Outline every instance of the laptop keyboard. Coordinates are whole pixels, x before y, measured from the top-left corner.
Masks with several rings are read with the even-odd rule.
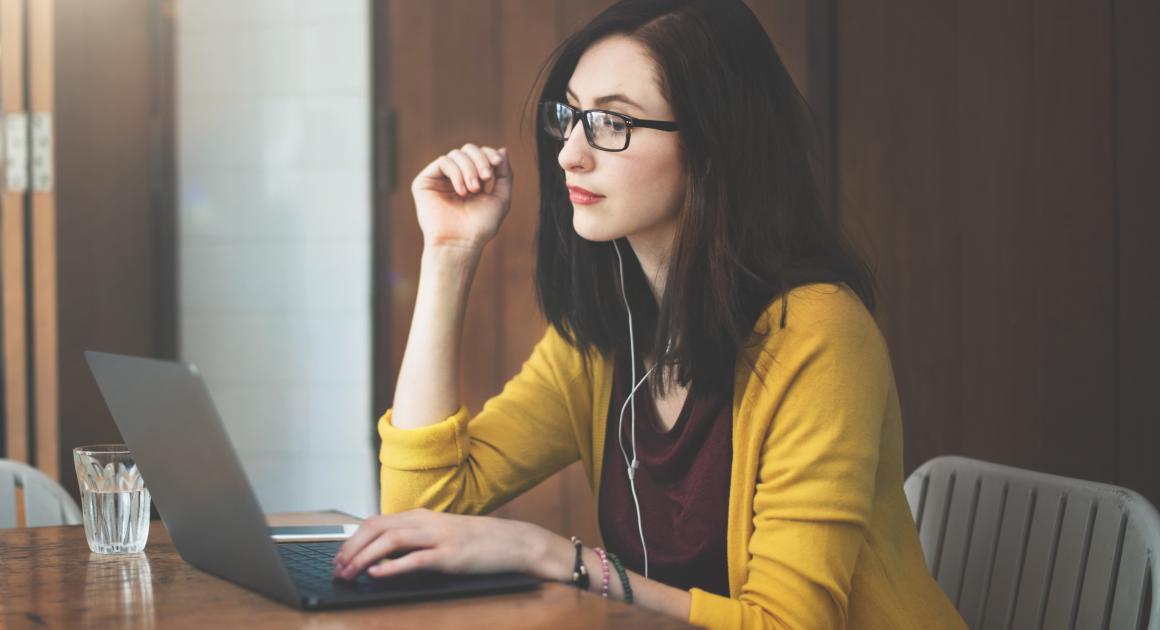
[[[317,542],[313,543],[283,543],[276,545],[295,583],[304,591],[323,594],[344,592],[349,593],[388,591],[392,592],[426,590],[438,587],[448,581],[448,575],[431,572],[418,572],[392,578],[378,579],[362,574],[355,580],[336,580],[333,576],[333,559],[340,546],[341,542]]]

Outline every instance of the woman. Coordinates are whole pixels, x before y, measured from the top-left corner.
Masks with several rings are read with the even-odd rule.
[[[383,515],[367,520],[335,557],[337,577],[386,576],[421,569],[461,572],[521,571],[578,585],[710,627],[960,628],[963,622],[928,574],[903,492],[900,410],[886,348],[872,317],[873,281],[865,266],[846,247],[816,192],[807,110],[762,27],[743,3],[718,0],[628,0],[611,7],[559,47],[550,62],[538,113],[541,204],[537,265],[538,297],[550,327],[519,374],[473,418],[458,402],[459,343],[468,289],[483,247],[496,233],[509,207],[513,178],[505,150],[467,144],[429,163],[411,186],[425,242],[418,296],[393,407],[381,420]],[[481,516],[580,458],[597,495],[605,552],[529,524]]]

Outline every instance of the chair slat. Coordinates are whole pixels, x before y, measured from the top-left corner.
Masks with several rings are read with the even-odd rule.
[[[967,563],[958,603],[958,607],[968,626],[975,629],[981,625],[983,618],[983,609],[997,552],[1001,522],[1004,516],[1004,505],[1007,499],[1008,485],[1003,480],[987,475],[982,475],[980,491]]]
[[[1144,613],[1143,606],[1145,598],[1145,588],[1147,584],[1147,571],[1148,551],[1138,529],[1129,521],[1126,528],[1111,613],[1109,628],[1120,629],[1139,629]]]
[[[1028,539],[1023,569],[1020,579],[1012,628],[1040,628],[1044,609],[1065,506],[1065,496],[1062,491],[1052,488],[1039,488],[1037,503]]]
[[[16,480],[14,475],[11,471],[0,468],[0,528],[12,528],[17,526]]]
[[[1094,495],[1086,491],[1069,492],[1056,551],[1047,602],[1042,627],[1067,629],[1074,627],[1075,613],[1092,538],[1096,506]]]
[[[1105,497],[1099,502],[1088,559],[1084,574],[1075,628],[1106,628],[1105,623],[1110,612],[1112,590],[1120,552],[1123,541],[1126,517],[1122,508],[1114,501]]]
[[[999,630],[1097,628],[1160,630],[1160,514],[1145,498],[1125,487],[1053,475],[955,456],[940,456],[918,467],[906,482],[907,497],[920,524],[919,536],[931,573],[971,628]]]
[[[24,494],[25,502],[26,525],[30,527],[51,526],[63,524],[65,519],[60,502],[56,496],[53,488],[37,480],[25,476],[25,490]]]
[[[971,543],[970,537],[973,532],[973,526],[980,488],[980,481],[977,473],[969,472],[959,472],[955,479],[956,491],[952,498],[948,513],[946,532],[943,537],[937,580],[944,591],[956,605]]]
[[[984,607],[982,628],[1001,630],[1006,630],[1013,613],[1026,544],[1026,536],[1039,497],[1030,484],[1019,482],[1010,482],[997,547],[995,562]]]
[[[929,479],[923,511],[923,523],[919,532],[920,542],[925,556],[927,567],[932,575],[937,575],[947,520],[947,511],[955,490],[955,477],[952,471],[938,469],[932,472]]]
[[[20,525],[15,517],[22,511],[24,516],[23,526],[48,526],[78,524],[82,521],[80,510],[75,501],[59,484],[38,470],[23,463],[0,458],[0,510],[0,527]],[[18,483],[22,492],[15,492]]]

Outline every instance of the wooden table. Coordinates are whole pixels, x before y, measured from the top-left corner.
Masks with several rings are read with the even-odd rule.
[[[231,628],[343,628],[354,627],[435,629],[449,627],[482,628],[488,630],[515,628],[689,628],[684,622],[552,582],[530,592],[309,613],[292,609],[191,567],[180,558],[161,521],[153,521],[146,550],[141,554],[108,556],[90,553],[81,526],[0,530],[0,628],[64,628],[99,627],[168,628],[190,627]],[[336,511],[271,515],[270,524],[327,524],[357,522],[354,518]]]

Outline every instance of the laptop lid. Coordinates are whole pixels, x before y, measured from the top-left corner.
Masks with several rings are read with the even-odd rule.
[[[130,448],[181,558],[195,567],[297,608],[302,604],[300,596],[270,536],[266,520],[197,367],[185,363],[86,351],[85,356],[105,401],[126,444]]]

